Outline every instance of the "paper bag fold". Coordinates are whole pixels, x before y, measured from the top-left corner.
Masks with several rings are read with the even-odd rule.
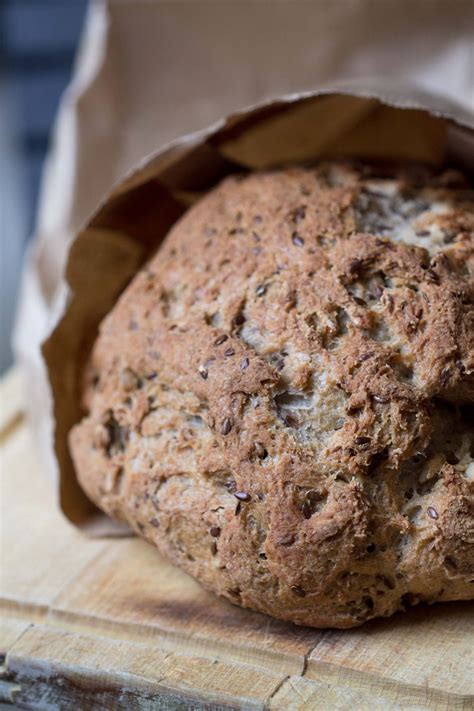
[[[62,290],[62,305],[42,349],[53,406],[54,455],[58,473],[61,509],[73,523],[93,533],[117,535],[120,531],[97,512],[78,485],[67,445],[68,432],[83,414],[81,399],[81,381],[83,370],[100,322],[140,267],[157,249],[171,226],[191,203],[225,176],[235,171],[266,169],[296,164],[309,164],[322,158],[343,157],[415,160],[439,166],[446,160],[474,169],[474,119],[463,110],[407,88],[391,88],[389,100],[385,92],[372,86],[353,84],[349,87],[324,87],[309,94],[277,97],[272,102],[252,107],[220,121],[213,127],[176,141],[142,161],[117,184],[71,243]]]

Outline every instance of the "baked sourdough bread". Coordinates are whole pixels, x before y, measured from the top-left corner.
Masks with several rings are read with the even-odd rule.
[[[145,268],[134,279],[100,327],[86,377],[84,403],[87,415],[70,433],[70,446],[80,483],[90,498],[105,512],[125,522],[208,588],[233,602],[295,623],[323,627],[350,627],[420,602],[474,598],[474,466],[473,462],[474,334],[473,278],[474,196],[459,174],[451,171],[436,175],[414,167],[384,172],[365,166],[326,163],[312,169],[293,169],[228,177],[186,213]]]

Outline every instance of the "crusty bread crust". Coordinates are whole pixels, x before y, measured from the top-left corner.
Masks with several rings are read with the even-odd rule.
[[[81,486],[105,512],[126,522],[209,589],[239,604],[308,626],[350,627],[420,602],[474,598],[474,476],[473,451],[474,351],[474,195],[456,172],[432,176],[426,170],[410,168],[382,177],[366,166],[327,163],[312,169],[294,169],[229,177],[183,215],[149,264],[138,274],[101,326],[86,377],[85,404],[88,414],[70,433],[70,446]]]

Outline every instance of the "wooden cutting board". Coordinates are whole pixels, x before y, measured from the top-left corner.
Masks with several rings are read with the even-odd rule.
[[[30,709],[295,709],[431,709],[435,710],[474,709],[474,613],[470,603],[454,603],[421,608],[350,631],[320,631],[293,626],[234,606],[203,591],[192,579],[162,559],[152,547],[139,539],[88,540],[68,523],[57,510],[54,493],[40,472],[32,436],[22,416],[21,375],[13,370],[0,385],[1,528],[0,653],[5,656],[0,676],[0,702]]]

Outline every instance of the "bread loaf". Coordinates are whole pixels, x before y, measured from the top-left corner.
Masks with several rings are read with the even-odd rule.
[[[151,261],[134,279],[101,325],[85,376],[84,397],[85,416],[70,433],[70,447],[80,483],[90,498],[105,512],[125,522],[206,587],[236,603],[295,623],[320,627],[350,627],[421,602],[474,598],[474,479],[473,448],[474,356],[474,193],[456,171],[435,174],[417,166],[388,169],[355,164],[326,163],[310,169],[298,168],[229,177],[194,205],[174,227]]]

